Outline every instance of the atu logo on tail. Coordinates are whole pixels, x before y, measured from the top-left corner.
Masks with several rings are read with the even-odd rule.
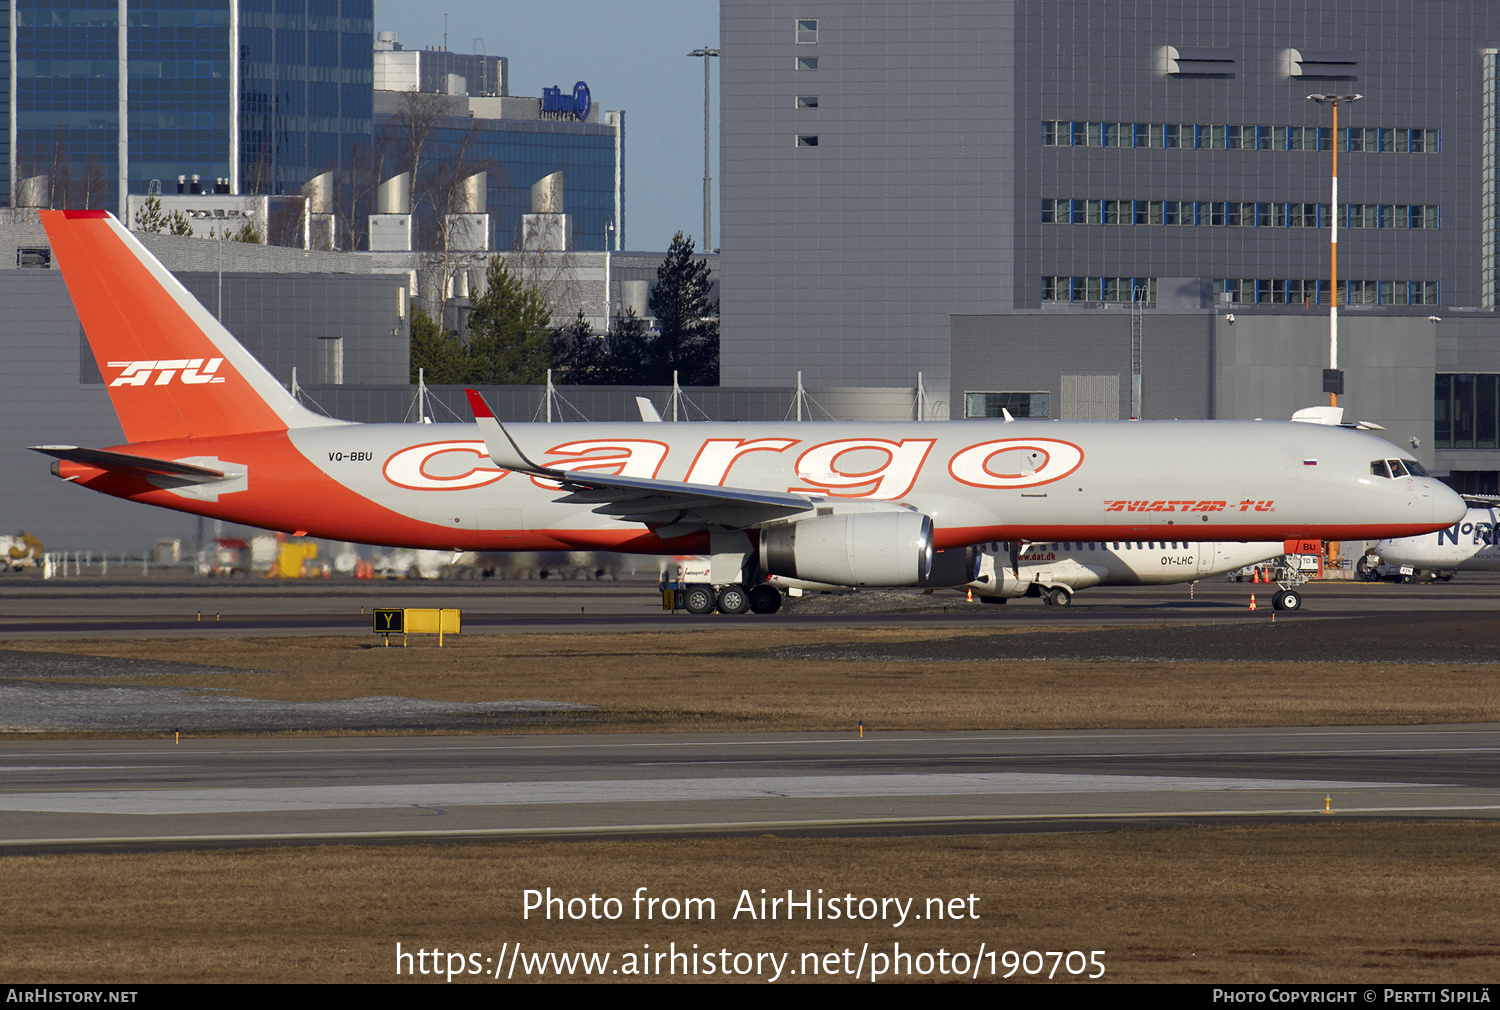
[[[224,360],[221,356],[207,360],[206,367],[204,358],[127,361],[109,361],[107,367],[124,369],[110,384],[111,387],[156,385],[161,386],[170,385],[180,371],[180,382],[191,385],[226,382],[224,377],[214,375]],[[149,383],[153,374],[157,375],[155,383]]]

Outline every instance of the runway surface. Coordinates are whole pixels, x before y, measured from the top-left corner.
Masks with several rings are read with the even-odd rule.
[[[1497,818],[1500,808],[1500,726],[1479,726],[1232,730],[999,732],[879,735],[861,739],[852,734],[655,735],[150,741],[0,743],[0,851],[111,850],[307,842],[756,833],[891,833],[1048,830],[1239,819],[1416,818]]]
[[[1000,732],[851,735],[816,734],[397,737],[71,741],[0,738],[0,852],[226,846],[334,841],[372,842],[510,837],[780,833],[892,834],[1055,830],[1244,819],[1496,817],[1500,807],[1500,725],[1234,730]],[[458,607],[468,634],[587,630],[708,630],[775,622],[778,627],[839,629],[875,625],[963,629],[970,634],[907,643],[797,646],[796,658],[862,661],[1099,658],[1178,661],[1289,660],[1500,663],[1500,579],[1462,576],[1450,584],[1403,586],[1332,582],[1307,585],[1303,612],[1277,615],[1247,609],[1250,595],[1267,587],[1226,583],[1087,591],[1068,609],[1019,600],[1004,607],[964,603],[960,595],[867,594],[762,619],[664,614],[652,583],[419,583],[0,580],[0,643],[7,637],[266,635],[372,632],[368,611],[377,606]],[[290,715],[207,694],[179,697],[164,669],[162,686],[115,687],[110,677],[142,675],[133,662],[9,652],[0,656],[0,688],[69,702],[71,723],[106,732],[127,730],[148,709],[166,721],[180,704],[206,706],[240,720],[270,719],[283,730]],[[497,714],[474,705],[413,709],[410,699],[360,699],[361,708],[292,706],[304,733],[331,726],[450,732],[468,724],[493,728]],[[522,722],[531,702],[494,702]],[[6,712],[21,712],[26,698],[5,696]]]
[[[1010,627],[1020,624],[1060,627],[1130,624],[1268,623],[1271,586],[1217,581],[1159,587],[1102,587],[1079,592],[1069,608],[1046,607],[1037,600],[1015,600],[1003,606],[968,602],[956,591],[871,593],[791,605],[775,616],[701,617],[663,611],[656,583],[642,580],[585,582],[531,581],[391,581],[150,578],[110,579],[88,576],[52,580],[0,575],[0,637],[243,635],[370,633],[373,608],[436,607],[461,609],[465,631],[511,633],[587,630],[698,630],[729,622],[813,628],[903,625],[933,627]],[[1341,619],[1387,614],[1466,614],[1492,621],[1500,610],[1500,578],[1490,573],[1461,574],[1450,583],[1398,585],[1330,581],[1306,584],[1302,611],[1278,615],[1278,621]],[[1258,597],[1257,611],[1248,610],[1252,594]]]

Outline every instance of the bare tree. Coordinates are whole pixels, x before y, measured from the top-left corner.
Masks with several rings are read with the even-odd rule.
[[[423,204],[414,207],[415,247],[424,251],[419,269],[426,275],[421,283],[434,319],[453,332],[464,333],[463,313],[450,310],[450,300],[470,293],[476,300],[484,290],[487,263],[490,259],[488,235],[478,233],[484,227],[468,200],[468,182],[478,173],[486,173],[486,178],[504,178],[504,167],[476,155],[479,137],[476,126],[470,126],[454,144],[428,144],[427,168],[423,173]],[[471,278],[476,289],[471,293],[466,291]]]
[[[63,209],[68,207],[68,198],[72,180],[72,167],[69,159],[66,133],[60,129],[54,131],[53,138],[47,154],[47,163],[44,169],[47,179],[46,206],[55,209]]]
[[[546,229],[534,229],[529,235],[525,232],[523,215],[518,220],[512,239],[512,252],[505,258],[527,291],[536,293],[556,316],[566,318],[583,304],[583,286],[578,276],[578,259],[571,250],[548,249],[557,233]]]
[[[396,135],[396,157],[400,169],[411,173],[411,208],[415,214],[427,199],[427,176],[430,172],[427,162],[432,154],[429,147],[433,134],[447,110],[446,96],[418,91],[403,92],[399,102]]]
[[[262,144],[256,148],[255,155],[250,164],[244,180],[243,191],[248,194],[263,195],[272,193],[274,180],[273,163],[273,152],[268,145]]]
[[[457,220],[457,216],[465,209],[465,182],[471,176],[481,170],[472,157],[476,127],[471,125],[457,144],[443,149],[424,184],[425,197],[432,210],[432,240],[430,247],[448,255],[460,249],[470,249],[474,244],[474,236],[469,234],[470,222]]]
[[[103,206],[107,201],[108,183],[102,167],[92,152],[88,157],[79,188],[79,201],[83,209],[92,209],[98,206]]]
[[[270,201],[266,231],[269,244],[288,247],[301,247],[303,243],[303,221],[305,209],[305,201],[294,199],[274,199]]]
[[[342,249],[357,250],[367,241],[368,215],[374,211],[375,196],[381,181],[381,173],[386,157],[386,143],[378,139],[373,145],[357,144],[351,149],[350,156],[336,172],[333,204],[343,235]]]

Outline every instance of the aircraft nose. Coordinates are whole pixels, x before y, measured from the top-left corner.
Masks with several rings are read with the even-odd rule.
[[[1434,521],[1449,525],[1460,522],[1465,516],[1468,509],[1467,504],[1461,496],[1446,485],[1436,481],[1426,481],[1428,494],[1432,503]]]

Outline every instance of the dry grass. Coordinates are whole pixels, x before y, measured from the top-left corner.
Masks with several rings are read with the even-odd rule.
[[[833,840],[777,839],[498,843],[448,846],[350,847],[5,858],[0,903],[6,910],[0,976],[27,981],[394,981],[396,947],[497,955],[507,941],[532,950],[611,952],[615,956],[668,946],[739,952],[811,953],[901,947],[904,951],[1102,950],[1110,981],[1283,982],[1453,982],[1493,980],[1500,971],[1500,833],[1493,824],[1331,824],[1025,836]],[[1500,720],[1493,667],[1331,664],[863,663],[785,661],[770,651],[823,638],[827,633],[754,630],[680,634],[475,636],[403,650],[373,647],[367,638],[14,642],[8,648],[179,660],[266,672],[166,679],[280,701],[391,695],[466,701],[543,698],[599,705],[599,729],[845,729],[858,718],[879,729],[1216,726],[1410,723]],[[978,896],[981,920],[940,923],[753,922],[728,918],[741,888],[907,898]],[[720,917],[701,923],[521,921],[521,890],[549,886],[569,896],[650,894],[716,898]],[[847,630],[839,636],[860,643],[951,636],[954,632]]]
[[[15,981],[394,981],[396,947],[497,955],[506,941],[534,950],[613,952],[612,967],[624,952],[666,948],[793,953],[792,968],[803,952],[888,951],[897,940],[904,951],[1104,950],[1108,981],[1285,982],[1491,982],[1500,971],[1500,833],[1491,825],[1441,823],[1169,830],[1074,835],[845,840],[759,839],[609,842],[525,842],[439,847],[269,849],[202,853],[8,858],[0,882],[0,905],[6,909],[0,975]],[[771,892],[824,888],[825,894],[926,899],[978,896],[979,921],[881,923],[737,921],[730,917],[741,888]],[[714,922],[635,922],[628,908],[619,922],[522,921],[522,890],[549,887],[566,896],[628,896],[643,885],[658,897],[713,897],[719,912]]]
[[[168,679],[174,685],[224,688],[247,697],[288,701],[325,700],[387,695],[470,702],[533,698],[583,703],[600,709],[589,720],[539,728],[693,731],[842,729],[860,720],[876,730],[921,730],[1395,724],[1500,721],[1495,666],[1316,663],[1173,664],[1004,661],[964,662],[857,662],[788,660],[772,655],[775,649],[825,640],[827,632],[725,630],[713,632],[459,637],[439,649],[428,638],[408,649],[379,647],[369,636],[314,638],[14,641],[5,648],[186,661],[268,672]],[[841,640],[866,643],[953,637],[954,631],[841,630]],[[142,678],[136,682],[161,685],[162,678]]]

